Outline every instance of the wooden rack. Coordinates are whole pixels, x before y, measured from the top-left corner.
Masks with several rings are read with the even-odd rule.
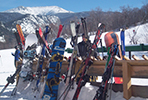
[[[116,77],[123,77],[123,85],[120,84],[121,87],[122,85],[123,93],[123,97],[127,100],[131,98],[131,96],[136,96],[146,98],[148,98],[148,85],[146,86],[135,86],[131,85],[131,78],[147,78],[148,80],[148,57],[146,55],[142,55],[143,59],[144,60],[141,60],[137,57],[134,55],[131,57],[135,60],[130,60],[128,57],[124,56],[124,59],[126,60],[120,60],[120,58],[116,57],[115,67],[114,68],[114,72],[113,76]],[[93,62],[93,63],[90,67],[88,71],[88,75],[93,76],[102,76],[104,72],[105,68],[106,61],[101,59],[101,57],[97,57],[100,59],[98,60],[92,58]],[[61,74],[65,73],[67,69],[69,63],[66,61],[64,61],[62,65]],[[75,73],[77,71],[82,61],[81,60],[77,60],[75,69]]]

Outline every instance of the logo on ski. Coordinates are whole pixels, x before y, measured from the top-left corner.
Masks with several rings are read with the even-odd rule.
[[[64,51],[64,48],[60,48],[59,46],[55,46],[54,49],[55,50]]]
[[[48,95],[44,95],[44,99],[42,100],[50,100],[50,96]]]

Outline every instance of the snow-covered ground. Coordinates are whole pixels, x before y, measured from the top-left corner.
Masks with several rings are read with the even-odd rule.
[[[15,70],[14,63],[14,57],[10,54],[16,50],[14,49],[7,49],[5,50],[0,50],[0,56],[1,54],[0,61],[0,92],[4,86],[7,82],[6,80],[8,76],[9,76],[13,74]],[[34,100],[32,99],[37,100],[35,99],[39,100],[38,99],[33,97],[37,94],[36,93],[33,95],[29,94],[32,93],[33,93],[31,88],[25,92],[29,92],[25,94],[23,94],[17,95],[13,97],[10,96],[13,88],[14,88],[15,84],[14,82],[14,84],[10,84],[4,92],[0,98],[0,100]],[[87,83],[82,89],[80,93],[79,100],[92,100],[95,94],[97,89],[98,89],[98,87],[92,86],[88,83]],[[148,86],[148,79],[132,79],[132,84]],[[112,91],[112,95],[111,97],[112,99],[110,100],[126,100],[123,98],[123,94],[122,92],[118,92],[116,93]],[[66,100],[71,100],[75,91],[76,87],[76,85],[75,84],[75,89],[71,90],[70,91]],[[65,88],[65,85],[62,81],[59,86],[59,93],[61,94]],[[137,97],[133,97],[129,100],[148,100],[148,99],[141,98]],[[98,81],[101,81],[101,78],[99,77]],[[142,53],[145,54],[146,54],[146,52]],[[138,54],[137,52],[135,55]]]
[[[15,49],[7,49],[3,50],[0,50],[0,92],[7,82],[6,80],[8,76],[12,75],[13,74],[15,70],[14,63],[14,58],[11,54],[11,52],[15,52]],[[10,84],[7,88],[2,95],[1,97],[0,95],[0,100],[40,100],[37,98],[35,98],[33,97],[40,94],[35,92],[32,92],[32,88],[28,89],[25,94],[19,94],[19,92],[16,96],[12,97],[10,95],[15,85],[15,82],[14,84]],[[79,96],[79,100],[92,100],[98,88],[99,87],[91,86],[88,82],[82,89]],[[148,79],[141,79],[137,78],[139,79],[132,79],[132,84],[148,86]],[[123,97],[123,93],[121,92],[116,92],[116,93],[112,91],[112,93],[111,100],[126,100]],[[126,33],[126,45],[130,45],[129,40],[130,38],[128,34],[131,33],[132,36],[132,30],[136,30],[137,28],[138,27],[134,27],[129,29],[127,29],[125,35]],[[74,94],[76,88],[76,84],[75,87],[73,90],[70,90],[66,100],[71,100]],[[144,54],[148,56],[148,52],[146,51],[144,52],[135,52],[131,53],[133,54],[139,57],[139,58]],[[59,93],[60,95],[65,88],[65,85],[62,81],[59,86]],[[145,31],[142,31],[144,27],[146,26],[142,25],[140,27],[139,25],[138,33],[147,34]],[[138,97],[131,97],[131,99],[129,100],[148,100],[148,98],[146,99]],[[71,48],[71,47],[69,43],[70,39],[67,39],[67,44],[66,48]],[[146,43],[145,39],[139,39],[140,43]],[[66,52],[65,51],[65,56],[67,56],[67,57],[71,55]],[[105,32],[102,36],[102,42],[103,40],[104,42],[104,38]],[[92,36],[91,35],[90,40],[93,40],[94,36]],[[99,77],[98,81],[101,81],[101,78]],[[120,32],[115,32],[119,35]],[[79,38],[78,41],[81,41],[81,38]],[[105,43],[103,42],[104,47],[105,45]],[[128,56],[128,53],[125,54]],[[142,57],[141,59],[143,60]],[[139,31],[140,29],[141,31]],[[137,37],[136,35],[135,37]]]

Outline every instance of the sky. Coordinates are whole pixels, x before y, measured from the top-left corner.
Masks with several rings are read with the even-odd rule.
[[[148,0],[0,0],[0,12],[4,11],[21,6],[28,7],[46,6],[58,6],[65,9],[66,10],[72,11],[75,12],[89,11],[94,10],[98,7],[102,9],[104,11],[110,11],[108,10],[115,11],[120,11],[120,7],[123,6],[131,6],[129,7],[134,8],[136,7],[141,8],[144,4],[148,3]]]

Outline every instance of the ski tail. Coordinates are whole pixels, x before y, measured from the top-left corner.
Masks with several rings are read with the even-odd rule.
[[[62,30],[64,26],[65,25],[61,25],[60,23],[58,32],[57,37],[57,38],[60,37]]]
[[[18,33],[16,32],[14,32],[15,37],[18,45],[21,51],[22,51],[22,44]]]
[[[125,54],[125,31],[126,30],[122,29],[120,34],[121,40],[121,45],[122,49],[121,47],[122,55],[123,57]],[[124,61],[124,58],[123,59]]]
[[[24,34],[23,34],[21,26],[18,24],[17,23],[16,27],[19,34],[19,36],[23,46],[23,50],[25,46],[25,41]]]
[[[48,43],[45,39],[45,38],[41,29],[40,27],[39,30],[36,30],[36,34],[40,34],[38,35],[36,35],[42,39],[40,39],[46,47],[50,54],[52,53],[52,50],[49,48]]]
[[[0,97],[4,91],[10,83],[8,82],[5,86],[0,93]]]
[[[105,29],[105,24],[101,23],[99,23],[98,27],[98,31],[96,33],[95,38],[93,43],[92,48],[95,48],[93,49],[97,48],[97,46],[99,42],[101,36],[103,32],[104,27]]]
[[[86,22],[86,18],[81,18],[82,25],[84,33],[86,39],[89,40],[89,38],[87,28]]]

